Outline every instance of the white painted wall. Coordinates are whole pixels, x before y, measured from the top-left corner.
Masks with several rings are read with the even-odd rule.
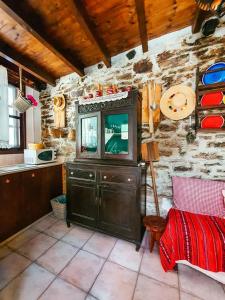
[[[26,115],[26,132],[27,144],[30,143],[39,143],[41,140],[41,105],[39,102],[37,107],[33,107],[27,110]],[[26,95],[32,95],[38,102],[39,100],[39,92],[29,87],[26,87]]]

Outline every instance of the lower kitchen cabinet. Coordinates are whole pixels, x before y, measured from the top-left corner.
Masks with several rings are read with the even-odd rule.
[[[145,190],[145,182],[146,172],[145,167],[135,166],[126,166],[91,164],[74,162],[74,163],[67,163],[67,224],[71,222],[121,238],[135,243],[139,248],[144,230],[143,231],[142,219],[145,214],[145,204],[146,199]]]
[[[50,200],[58,195],[62,194],[62,168],[61,164],[56,166],[47,167],[16,173],[0,176],[0,189],[1,193],[0,200],[0,241],[2,241],[9,237],[51,211],[51,207]]]

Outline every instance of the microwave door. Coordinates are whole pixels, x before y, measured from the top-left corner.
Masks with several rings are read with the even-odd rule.
[[[47,151],[49,150],[46,150],[38,154],[38,160],[42,161],[43,162],[49,162],[54,160],[53,154],[55,153],[51,150]]]

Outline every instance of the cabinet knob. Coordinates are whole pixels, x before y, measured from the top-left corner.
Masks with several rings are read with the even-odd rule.
[[[93,176],[92,172],[91,174],[90,172],[89,177],[92,178]]]
[[[107,178],[106,174],[104,177],[103,175],[103,179],[107,179]]]
[[[32,173],[31,177],[32,176],[33,179],[35,177],[35,173]]]
[[[71,175],[74,175],[74,172],[70,172]]]
[[[10,179],[6,179],[5,183],[8,184],[10,183]]]
[[[128,178],[127,181],[130,182],[131,182],[131,178]]]

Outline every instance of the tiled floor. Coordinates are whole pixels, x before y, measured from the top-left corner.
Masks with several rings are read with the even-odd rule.
[[[147,248],[147,242],[143,242],[143,247],[136,253],[134,245],[121,240],[76,226],[72,226],[68,229],[64,222],[56,220],[53,216],[48,216],[25,231],[0,249],[0,300],[65,300],[166,300],[225,300],[225,286],[186,266],[179,266],[179,271],[166,273],[162,270],[157,250],[151,254]]]

